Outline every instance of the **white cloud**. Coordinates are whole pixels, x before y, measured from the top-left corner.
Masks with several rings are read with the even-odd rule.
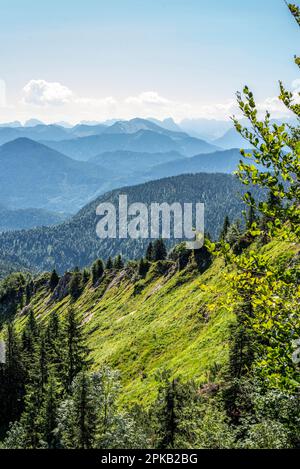
[[[128,104],[149,105],[155,105],[164,106],[168,105],[172,103],[171,101],[159,95],[157,92],[153,91],[147,91],[141,93],[137,96],[132,96],[125,99],[125,103]]]
[[[235,115],[239,118],[241,114],[234,97],[224,102],[206,104],[195,101],[191,103],[178,101],[160,94],[154,90],[146,90],[138,94],[118,99],[112,96],[102,97],[93,97],[79,96],[63,84],[56,82],[48,82],[44,80],[30,80],[23,89],[22,109],[22,116],[13,116],[22,120],[33,115],[47,122],[66,120],[73,122],[84,120],[94,120],[98,121],[115,118],[120,119],[129,119],[137,116],[146,118],[150,116],[159,119],[171,117],[176,121],[180,121],[185,118],[200,118],[228,120],[230,116]],[[291,114],[277,97],[269,97],[264,100],[256,103],[261,116],[268,109],[274,117],[285,117]],[[292,85],[295,97],[300,89],[300,80],[295,80]]]
[[[271,97],[267,98],[263,101],[257,104],[258,111],[261,111],[261,113],[266,113],[264,112],[269,111],[273,117],[282,117],[286,116],[290,113],[289,112],[281,100],[277,97]]]
[[[110,96],[109,97],[97,99],[89,98],[75,98],[74,97],[73,102],[80,105],[85,105],[95,107],[112,106],[116,106],[118,103],[116,99]]]
[[[73,94],[71,90],[67,87],[57,82],[48,82],[44,80],[30,80],[23,89],[23,103],[30,104],[39,106],[52,105],[63,105],[69,102],[73,99]]]

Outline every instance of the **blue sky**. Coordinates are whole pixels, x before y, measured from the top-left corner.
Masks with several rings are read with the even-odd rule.
[[[246,83],[252,88],[261,104],[277,95],[277,79],[282,79],[287,85],[297,87],[298,74],[292,60],[299,43],[299,29],[290,16],[283,0],[213,0],[56,0],[39,2],[32,0],[1,0],[0,33],[1,78],[0,93],[0,121],[17,118],[23,120],[31,116],[52,120],[104,119],[110,117],[131,117],[135,115],[163,117],[171,115],[178,120],[185,117],[223,117],[231,113],[234,93]],[[6,100],[2,96],[5,82]],[[279,112],[271,100],[275,112]]]

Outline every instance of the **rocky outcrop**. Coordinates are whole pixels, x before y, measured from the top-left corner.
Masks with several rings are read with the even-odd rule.
[[[60,279],[51,297],[50,301],[60,301],[66,297],[69,293],[69,286],[72,276],[71,272],[66,272]]]

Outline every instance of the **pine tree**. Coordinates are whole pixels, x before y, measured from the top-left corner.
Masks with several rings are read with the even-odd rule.
[[[84,269],[82,275],[82,281],[85,286],[88,282],[90,278],[90,273],[88,269]]]
[[[66,352],[66,347],[64,346],[65,338],[61,326],[58,314],[56,311],[52,311],[49,321],[46,327],[45,336],[45,344],[49,370],[51,370],[62,383],[64,379],[64,363]]]
[[[97,419],[98,407],[97,402],[101,397],[101,388],[95,392],[94,381],[92,377],[88,376],[86,372],[82,371],[76,377],[72,383],[70,397],[61,404],[59,411],[59,423],[58,428],[62,444],[64,448],[87,449],[92,448],[94,440],[97,423]]]
[[[155,429],[156,447],[160,449],[174,448],[177,437],[181,431],[180,428],[180,423],[183,417],[182,415],[184,406],[187,399],[186,393],[187,387],[181,385],[179,381],[175,379],[170,379],[170,376],[168,372],[164,372],[160,379],[159,393],[157,399],[153,405],[151,414],[153,419],[152,427]]]
[[[70,308],[68,312],[66,327],[66,351],[65,374],[66,374],[65,381],[66,389],[69,389],[75,376],[84,369],[87,363],[87,357],[88,351],[85,345],[84,340],[82,329],[79,321],[76,316],[74,309]]]
[[[30,302],[32,296],[33,290],[33,282],[31,281],[26,284],[26,304],[27,306]]]
[[[114,265],[113,265],[116,270],[120,270],[124,267],[124,263],[122,259],[122,256],[119,254],[116,258],[114,262]]]
[[[55,430],[57,426],[60,389],[59,384],[53,372],[50,372],[48,381],[45,390],[45,395],[43,405],[41,411],[41,426],[43,433],[43,440],[46,441],[48,448],[54,448],[58,446],[58,440],[56,435]]]
[[[36,368],[30,372],[30,380],[25,389],[25,407],[21,417],[20,422],[24,431],[24,446],[28,449],[35,449],[43,446],[43,433],[41,423],[41,412],[43,401],[43,391],[41,387],[41,379],[37,365]]]
[[[92,447],[96,425],[96,416],[92,393],[91,392],[91,384],[90,380],[85,372],[81,372],[76,379],[73,385],[73,391],[72,395],[76,420],[76,448],[88,449]]]
[[[45,335],[46,334],[42,333],[39,346],[39,356],[40,376],[40,386],[43,391],[45,387],[48,380],[49,362],[49,358],[47,354],[47,348]]]
[[[103,262],[101,259],[97,259],[92,266],[92,281],[94,286],[97,282],[97,281],[101,279],[104,273],[104,269]]]
[[[226,238],[228,231],[230,227],[230,221],[228,216],[226,216],[224,220],[223,227],[220,234],[220,241],[224,241]]]
[[[106,268],[107,270],[111,270],[113,267],[113,263],[111,257],[109,257],[106,263]]]
[[[148,245],[146,252],[146,261],[147,259],[150,263],[153,259],[153,245],[151,241]]]
[[[77,270],[75,270],[72,275],[72,277],[69,286],[69,292],[72,299],[74,301],[78,299],[82,292],[82,277],[81,273]]]
[[[141,258],[139,262],[138,269],[138,275],[142,277],[142,278],[145,277],[149,269],[149,262],[143,258]]]
[[[14,323],[10,323],[7,327],[7,336],[5,352],[5,363],[2,370],[4,381],[4,387],[1,386],[3,393],[1,404],[3,415],[3,424],[5,425],[18,419],[23,408],[23,400],[25,392],[25,383],[26,375],[20,343],[15,331]]]
[[[153,245],[153,261],[158,261],[165,260],[167,256],[167,252],[164,241],[161,239],[159,239],[155,241]]]
[[[59,280],[59,277],[55,269],[54,269],[51,274],[51,276],[49,282],[49,286],[51,291],[55,291],[54,290],[58,284]]]

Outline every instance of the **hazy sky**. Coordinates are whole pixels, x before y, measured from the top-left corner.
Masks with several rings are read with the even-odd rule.
[[[292,60],[294,54],[299,52],[299,29],[289,14],[283,0],[130,0],[0,0],[0,121],[37,117],[47,121],[66,120],[100,120],[112,117],[129,118],[137,115],[162,118],[170,115],[177,120],[187,117],[226,117],[234,112],[234,94],[245,84],[251,86],[263,108],[267,105],[277,114],[281,112],[276,99],[278,78],[296,89],[300,87],[297,70]]]

